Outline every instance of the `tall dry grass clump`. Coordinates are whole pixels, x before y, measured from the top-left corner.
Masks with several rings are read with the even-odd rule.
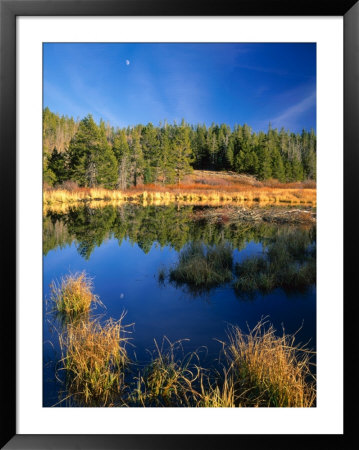
[[[224,369],[222,374],[219,375],[213,382],[208,375],[202,372],[200,382],[200,394],[196,407],[235,407],[235,385],[233,375],[230,371]]]
[[[88,313],[90,310],[92,304],[96,305],[101,303],[98,297],[93,292],[93,288],[92,279],[87,276],[85,272],[80,273],[70,274],[63,277],[60,282],[53,281],[50,286],[51,290],[51,301],[54,306],[55,312],[64,317],[72,319],[81,314]]]
[[[310,407],[315,405],[316,391],[314,378],[310,370],[312,352],[294,344],[295,335],[287,335],[283,332],[281,337],[276,336],[273,326],[261,320],[248,334],[244,334],[238,327],[233,327],[229,334],[229,341],[225,349],[225,354],[229,362],[235,385],[235,394],[237,406],[252,407]]]
[[[121,317],[119,321],[108,320],[103,326],[96,320],[82,321],[68,325],[66,330],[60,336],[60,346],[62,353],[61,365],[66,372],[66,386],[69,393],[78,404],[89,406],[111,406],[114,401],[119,401],[124,387],[124,373],[129,360],[125,346],[128,338],[124,336],[125,331]]]

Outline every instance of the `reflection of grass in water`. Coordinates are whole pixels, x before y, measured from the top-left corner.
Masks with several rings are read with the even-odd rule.
[[[61,364],[66,373],[66,386],[69,393],[80,405],[93,406],[110,406],[114,400],[119,398],[124,386],[124,370],[128,362],[127,353],[125,347],[127,340],[123,335],[122,317],[116,322],[110,319],[103,326],[96,320],[85,320],[69,324],[66,329],[60,335],[60,345],[63,355]]]
[[[205,247],[202,243],[194,242],[190,242],[180,253],[177,265],[171,269],[169,274],[170,280],[178,285],[187,285],[191,292],[199,292],[207,290],[232,280],[232,270],[233,258],[231,246],[227,243]]]
[[[166,276],[166,269],[163,267],[161,267],[158,272],[158,282],[161,284],[159,285],[164,285]]]
[[[237,293],[252,293],[258,290],[265,293],[280,287],[287,291],[304,290],[316,282],[316,260],[315,245],[311,246],[307,235],[303,233],[292,232],[287,234],[279,235],[275,241],[269,245],[266,256],[249,258],[240,263],[236,263],[235,270],[237,277],[233,284],[234,288]]]
[[[58,316],[66,322],[68,320],[73,320],[79,315],[89,313],[92,304],[101,304],[99,299],[92,291],[93,288],[91,279],[87,276],[85,272],[82,273],[70,274],[62,278],[60,282],[53,281],[50,286],[51,290],[51,302],[53,305],[53,309]]]
[[[269,243],[263,256],[254,256],[236,264],[234,268],[235,279],[232,285],[236,293],[240,295],[252,295],[257,291],[268,293],[277,288],[281,288],[287,291],[303,291],[316,282],[316,255],[315,238],[312,232],[303,230],[291,229],[279,234]],[[178,286],[187,286],[189,294],[199,295],[209,291],[213,288],[229,282],[233,279],[232,267],[233,263],[232,246],[226,242],[215,246],[206,246],[202,243],[196,242],[190,242],[179,254],[177,265],[169,270],[169,280]],[[158,276],[159,283],[163,284],[166,277],[165,269],[160,269]]]

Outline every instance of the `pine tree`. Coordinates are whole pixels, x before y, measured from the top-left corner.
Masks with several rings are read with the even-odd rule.
[[[295,157],[292,162],[292,180],[295,181],[301,181],[304,179],[304,175],[303,166],[297,157]]]
[[[213,171],[216,168],[217,162],[218,142],[217,139],[217,129],[218,127],[213,124],[212,124],[208,131],[207,138],[207,146],[209,155],[210,167]]]
[[[142,130],[141,142],[144,160],[144,183],[152,183],[156,181],[159,175],[160,163],[160,141],[158,137],[158,132],[156,128],[152,125],[154,124],[150,123]]]
[[[175,129],[174,139],[173,137],[172,146],[173,160],[177,183],[179,183],[183,176],[191,172],[192,171],[191,162],[192,150],[190,145],[189,132],[189,128],[184,126],[180,126]]]
[[[160,157],[161,155],[160,162],[160,176],[163,184],[168,183],[173,183],[175,178],[175,174],[173,156],[170,139],[169,133],[169,129],[166,124],[162,130],[160,140]]]
[[[51,155],[48,160],[48,164],[47,168],[54,174],[54,183],[61,183],[67,179],[67,165],[68,163],[67,158],[68,154],[64,152],[62,153],[58,152],[57,148],[55,147]]]
[[[268,148],[264,147],[261,150],[259,157],[259,167],[258,174],[260,179],[264,180],[268,179],[272,176],[271,159]]]
[[[283,162],[283,160],[279,151],[276,147],[272,153],[272,176],[277,179],[281,182],[284,182],[286,178],[285,175],[285,170]]]
[[[248,125],[235,125],[233,130],[226,124],[217,125],[213,123],[207,130],[206,125],[189,126],[183,119],[180,125],[164,123],[157,127],[150,123],[145,126],[141,125],[114,130],[109,123],[103,121],[97,126],[90,114],[80,122],[66,116],[60,116],[45,108],[43,112],[43,172],[44,182],[52,185],[71,179],[78,182],[80,186],[99,186],[125,188],[142,180],[146,183],[158,182],[167,183],[179,182],[191,169],[234,170],[238,172],[251,174],[261,179],[277,178],[281,181],[292,181],[316,178],[316,137],[314,131],[298,133],[274,129],[270,123],[267,132],[253,132]]]
[[[137,186],[138,181],[140,176],[143,175],[144,161],[142,149],[140,140],[141,138],[140,132],[140,128],[136,127],[132,132],[131,140],[132,138],[130,149],[131,149],[130,158],[130,164],[132,177],[134,186]]]
[[[118,163],[118,176],[117,187],[121,189],[125,189],[129,186],[130,182],[130,166],[131,168],[130,159],[130,149],[128,144],[125,130],[119,130],[117,134],[114,136],[113,147],[113,151]]]
[[[101,185],[108,188],[116,187],[118,167],[115,156],[111,148],[106,141],[106,137],[97,126],[90,114],[80,122],[78,131],[72,139],[69,148],[69,174],[71,179],[78,182],[80,186],[92,186]]]

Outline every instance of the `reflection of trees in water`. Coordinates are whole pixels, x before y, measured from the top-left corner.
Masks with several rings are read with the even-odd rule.
[[[49,212],[44,218],[44,252],[45,256],[51,249],[66,246],[76,241],[80,255],[88,259],[95,247],[100,245],[107,237],[114,236],[121,245],[122,239],[129,239],[130,242],[135,243],[147,254],[156,241],[161,247],[170,246],[179,252],[187,242],[202,242],[206,245],[215,245],[225,241],[230,242],[234,249],[243,249],[248,241],[261,242],[264,246],[276,236],[279,230],[283,230],[291,227],[263,223],[251,224],[247,222],[227,223],[212,223],[204,219],[200,220],[193,220],[193,213],[197,208],[193,206],[187,206],[179,208],[175,205],[167,206],[152,206],[144,207],[132,204],[127,204],[120,207],[106,206],[100,209],[93,209],[86,206],[72,209],[67,214],[53,213]]]
[[[55,214],[50,217],[48,216],[44,217],[43,222],[43,252],[45,256],[51,250],[55,248],[63,248],[72,243],[76,238],[70,234],[67,226],[65,222],[62,217],[58,217],[58,214]]]

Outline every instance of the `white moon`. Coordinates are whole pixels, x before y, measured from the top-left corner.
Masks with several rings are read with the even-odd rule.
[[[130,62],[127,58],[126,63],[126,65],[130,65]]]

